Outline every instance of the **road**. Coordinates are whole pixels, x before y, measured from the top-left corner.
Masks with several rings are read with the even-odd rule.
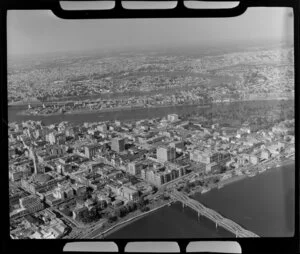
[[[87,227],[79,223],[75,220],[66,215],[60,211],[59,210],[59,209],[52,207],[51,209],[56,212],[58,213],[71,223],[71,224],[80,229],[82,229],[87,228]]]

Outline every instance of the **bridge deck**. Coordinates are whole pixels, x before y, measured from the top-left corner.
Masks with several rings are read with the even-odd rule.
[[[245,229],[238,224],[231,220],[224,217],[215,211],[211,209],[206,207],[202,204],[199,202],[195,200],[190,198],[182,193],[181,193],[177,191],[173,191],[171,194],[172,197],[177,200],[188,206],[192,209],[216,223],[216,226],[219,225],[221,226],[232,233],[236,235],[236,237],[259,237],[258,235],[250,231]]]

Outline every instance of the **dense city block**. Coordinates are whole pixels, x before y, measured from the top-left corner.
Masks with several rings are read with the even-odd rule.
[[[170,114],[161,118],[125,121],[107,121],[77,124],[65,122],[45,126],[42,121],[29,121],[9,124],[9,166],[11,237],[19,239],[38,238],[91,238],[121,222],[140,215],[160,206],[172,202],[170,191],[176,189],[189,195],[195,191],[207,192],[210,188],[219,187],[228,182],[243,177],[250,177],[262,172],[269,168],[277,166],[285,160],[294,158],[294,129],[293,104],[287,101],[283,101],[272,108],[264,106],[261,110],[244,107],[242,112],[247,112],[247,121],[227,121],[229,109],[224,106],[205,116],[196,113],[187,115]]]

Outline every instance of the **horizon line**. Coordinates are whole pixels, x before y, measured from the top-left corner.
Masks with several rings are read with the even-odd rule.
[[[73,49],[69,50],[65,49],[55,51],[41,52],[35,52],[27,53],[29,52],[19,53],[10,53],[7,49],[7,58],[11,57],[16,58],[40,56],[54,56],[57,54],[75,54],[96,53],[101,53],[105,54],[110,53],[110,54],[119,53],[127,53],[136,51],[139,52],[143,50],[146,51],[151,51],[156,52],[165,51],[177,49],[187,50],[188,49],[195,49],[195,47],[199,47],[199,50],[208,50],[217,47],[221,46],[226,47],[238,46],[239,49],[244,48],[259,47],[274,46],[287,45],[295,42],[289,39],[275,38],[268,38],[266,39],[262,38],[254,41],[249,41],[248,39],[244,39],[233,41],[217,42],[213,43],[208,43],[200,45],[196,43],[183,45],[184,44],[172,45],[161,45],[157,44],[149,45],[142,45],[138,46],[134,45],[127,45],[121,48],[119,47],[109,47],[109,46],[102,48],[78,49]],[[236,45],[240,43],[242,45]]]

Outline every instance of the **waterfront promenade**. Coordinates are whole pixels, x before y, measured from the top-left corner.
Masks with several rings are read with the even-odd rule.
[[[185,205],[189,207],[197,212],[198,216],[202,215],[211,220],[216,224],[216,227],[221,226],[227,230],[232,233],[237,237],[259,237],[258,235],[252,232],[241,227],[241,226],[234,222],[224,217],[215,211],[211,209],[206,207],[199,202],[195,200],[190,198],[182,193],[175,190],[169,194],[172,198],[180,202],[185,206]]]
[[[81,239],[102,239],[104,238],[115,230],[117,230],[122,227],[127,225],[132,222],[147,215],[160,209],[163,207],[168,205],[172,203],[173,202],[170,202],[163,204],[146,212],[143,212],[136,215],[118,223],[103,231],[102,226],[102,224],[95,227],[89,232],[87,234],[83,235],[80,236]]]

